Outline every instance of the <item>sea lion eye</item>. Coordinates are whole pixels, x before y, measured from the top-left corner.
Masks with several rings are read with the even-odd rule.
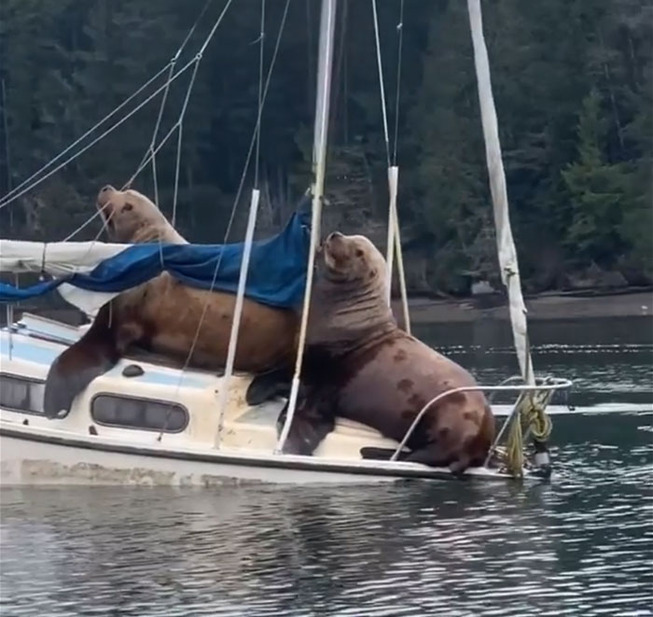
[[[129,203],[126,203],[123,207],[122,211],[127,211],[127,212],[132,210],[133,209],[133,205]]]
[[[355,253],[356,257],[363,257],[363,255],[364,253],[362,249],[356,249]]]

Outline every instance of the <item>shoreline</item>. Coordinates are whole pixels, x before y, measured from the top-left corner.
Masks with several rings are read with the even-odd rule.
[[[579,319],[624,318],[644,317],[653,318],[653,291],[633,291],[609,295],[595,296],[566,295],[558,293],[548,293],[525,298],[528,321],[561,321]],[[427,324],[468,323],[481,320],[510,321],[509,310],[505,299],[495,296],[491,298],[436,299],[422,297],[408,297],[411,324]],[[83,323],[82,314],[71,306],[58,307],[18,304],[14,309],[14,319],[18,319],[20,314],[27,312],[59,320],[76,325]],[[398,298],[392,298],[392,310],[400,326],[403,322],[401,303]],[[3,313],[0,317],[0,325],[5,325],[7,315]]]
[[[556,294],[545,294],[525,298],[528,321],[562,321],[572,319],[626,318],[637,317],[653,317],[653,291],[644,291],[602,296],[584,297]],[[505,321],[510,319],[508,306],[505,300],[498,306],[481,307],[476,299],[442,300],[409,297],[408,304],[412,323],[417,324],[440,323],[458,323],[471,322],[482,319]],[[399,322],[403,322],[400,299],[392,298],[392,309]]]

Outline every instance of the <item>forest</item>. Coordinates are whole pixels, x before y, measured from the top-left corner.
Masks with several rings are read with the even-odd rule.
[[[320,0],[234,0],[197,61],[197,55],[229,0],[1,0],[0,11],[0,237],[51,241],[95,239],[102,230],[98,219],[79,229],[95,212],[95,194],[107,182],[121,188],[132,178],[132,187],[150,196],[190,241],[218,243],[242,241],[252,187],[260,187],[262,198],[256,237],[264,237],[280,229],[310,183]],[[513,227],[525,292],[619,287],[653,285],[653,3],[649,0],[483,0],[482,7]],[[337,12],[323,229],[366,234],[384,250],[388,211],[387,167],[390,160],[399,166],[398,206],[409,294],[466,296],[479,280],[500,287],[491,204],[466,1],[462,0],[377,0],[389,142],[384,137],[372,0],[339,0]],[[174,68],[191,67],[98,142],[24,193],[10,193],[136,92],[129,104],[69,153],[77,152],[167,83],[170,63],[182,46]],[[273,62],[261,120],[260,142],[246,167],[256,125],[260,88]],[[134,177],[156,136],[155,146],[169,134],[153,160]],[[176,126],[188,92],[189,96],[182,123]]]

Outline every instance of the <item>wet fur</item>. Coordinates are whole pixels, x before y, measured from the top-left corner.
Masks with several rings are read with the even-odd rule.
[[[340,250],[344,241],[326,242],[317,276],[312,304],[316,312],[310,324],[298,404],[284,450],[289,453],[312,454],[324,437],[333,429],[335,417],[339,416],[363,423],[377,430],[386,437],[400,441],[423,406],[437,395],[452,388],[477,385],[472,376],[462,367],[398,328],[386,301],[385,260],[369,241],[358,236],[344,236],[345,241],[357,247],[357,252]],[[411,451],[401,459],[436,466],[447,466],[458,474],[469,467],[482,465],[494,438],[494,417],[482,392],[468,392],[451,395],[429,409],[406,444]]]
[[[122,293],[100,309],[92,325],[82,338],[61,354],[52,365],[47,377],[44,409],[46,417],[55,418],[61,410],[68,411],[74,399],[93,379],[111,369],[121,357],[133,350],[135,345],[180,363],[185,363],[206,304],[206,311],[189,366],[209,370],[222,370],[225,366],[236,295],[187,287],[165,272],[146,283]],[[272,308],[245,298],[234,365],[234,370],[257,374],[291,366],[295,356],[298,316],[294,311]],[[153,240],[176,243],[187,242],[169,224],[163,216],[149,200],[135,191],[116,192],[112,187],[105,187],[98,196],[98,205],[107,223],[112,240],[121,242]],[[260,402],[282,388],[264,381],[258,384],[252,398]],[[131,206],[125,214],[120,209],[126,205]]]

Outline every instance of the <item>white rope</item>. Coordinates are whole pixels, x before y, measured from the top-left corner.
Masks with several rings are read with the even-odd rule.
[[[124,186],[123,190],[131,185],[143,169],[152,161],[155,187],[155,203],[158,208],[158,190],[155,159],[156,155],[163,145],[176,129],[178,132],[176,157],[171,224],[175,227],[178,196],[181,150],[183,134],[183,124],[193,86],[195,81],[200,62],[207,47],[224,17],[233,0],[228,0],[194,59],[194,67],[185,96],[180,113],[175,123],[157,148],[153,150],[153,146],[158,130],[158,122],[149,148],[136,171]],[[204,7],[173,60],[176,60],[187,42],[209,4],[213,0],[207,0]],[[159,116],[162,116],[164,100],[159,111]]]
[[[191,93],[196,77],[199,66],[199,58],[195,65],[186,94],[182,109],[177,122],[178,134],[175,171],[173,195],[173,202],[171,222],[173,228],[176,224],[176,217],[178,194],[181,154],[181,149],[183,134],[183,124]]]
[[[407,290],[402,250],[398,217],[398,213],[396,205],[398,184],[398,167],[394,164],[389,170],[389,175],[391,202],[390,212],[392,217],[392,224],[391,226],[394,231],[394,242],[397,258],[397,268],[399,276],[400,292],[402,310],[404,321],[404,329],[410,336],[411,330],[410,315],[407,296]],[[391,280],[390,275],[388,287],[390,290]]]
[[[169,91],[170,82],[170,78],[174,72],[178,53],[171,61],[167,81],[167,85],[164,91],[152,137],[150,144],[143,158],[145,159],[148,153],[152,152],[151,157],[153,174],[154,194],[154,202],[158,209],[159,206],[158,183],[157,177],[156,160],[154,152],[154,147],[159,130],[163,114]]]
[[[243,258],[241,266],[231,331],[224,377],[219,390],[219,414],[218,429],[215,441],[215,447],[219,449],[224,426],[224,417],[229,391],[229,381],[232,375],[244,300],[244,295],[257,215],[260,196],[259,189],[254,189],[252,193],[244,246]]]
[[[201,17],[212,0],[207,0],[203,9],[170,63],[170,71],[167,82],[164,86],[165,90],[151,142],[136,172],[122,188],[122,190],[130,186],[139,173],[152,161],[155,187],[155,203],[158,208],[158,189],[156,175],[156,167],[155,158],[157,154],[178,127],[179,131],[174,190],[172,224],[175,225],[177,200],[181,142],[183,123],[191,92],[202,56],[201,51],[184,67],[183,71],[193,63],[193,70],[182,108],[177,121],[161,141],[155,149],[154,146],[159,129],[166,98],[172,81],[171,76],[177,61],[180,55],[195,29]],[[232,0],[229,0],[216,22],[211,32],[205,41],[202,49],[204,50],[222,20],[229,5]],[[76,230],[63,241],[70,239],[99,215],[99,210]],[[93,242],[95,243],[106,226],[106,222]],[[159,238],[159,247],[161,250],[161,238]],[[160,253],[163,267],[162,249]]]
[[[264,55],[265,23],[265,0],[261,0],[261,16],[259,40],[260,41],[259,52],[259,71],[258,106],[259,114],[262,114],[263,75]],[[255,162],[255,169],[254,186],[257,190],[259,187],[260,148],[261,131],[259,125],[259,130],[257,130]]]
[[[389,202],[386,259],[388,283],[387,300],[389,307],[391,303],[391,293],[392,279],[395,251],[397,255],[397,266],[400,283],[400,289],[402,308],[406,331],[410,334],[411,330],[402,251],[397,206],[398,178],[398,168],[396,164],[397,120],[395,129],[394,164],[390,164],[390,150],[386,104],[377,11],[376,0],[372,0],[377,64],[380,88],[380,92],[388,174]],[[398,120],[399,80],[400,74],[398,67],[397,88],[397,104],[396,117]],[[400,45],[398,62],[400,66],[401,50]],[[402,28],[398,27],[400,34]],[[403,15],[403,3],[401,9]]]
[[[398,127],[399,121],[400,90],[401,80],[402,55],[403,39],[403,24],[404,0],[401,0],[400,9],[399,21],[396,27],[398,38],[397,71],[395,94],[396,98],[395,103],[395,119],[394,134],[393,155],[392,162],[396,167],[397,161]]]
[[[185,38],[170,62],[170,67],[168,75],[168,86],[164,92],[150,143],[138,167],[139,168],[150,152],[153,170],[154,194],[154,203],[159,208],[158,189],[158,184],[155,153],[154,148],[160,127],[166,102],[168,97],[170,81],[169,80],[174,71],[177,62],[184,48],[192,36],[206,10],[213,0],[207,0],[202,10],[198,16],[195,22],[188,32]],[[130,185],[133,179],[128,184]]]
[[[480,385],[459,387],[450,389],[437,395],[427,402],[416,416],[389,461],[395,461],[416,427],[428,409],[433,405],[444,398],[453,394],[465,392],[478,391],[518,391],[522,392],[547,391],[571,387],[572,383],[569,379],[557,379],[557,380],[534,387],[536,384],[512,385],[484,386]]]
[[[242,316],[243,303],[254,232],[260,199],[259,180],[260,152],[260,144],[261,132],[259,123],[257,121],[254,187],[252,191],[248,220],[245,238],[243,259],[241,266],[235,306],[230,336],[226,365],[219,393],[219,415],[218,428],[214,445],[217,450],[220,446],[224,427],[224,419],[229,391],[229,383],[232,375],[238,341],[240,324]],[[257,119],[262,117],[263,85],[264,53],[265,21],[265,0],[261,0],[261,21],[258,42],[260,42],[259,61],[259,74]]]
[[[70,162],[78,157],[113,131],[120,126],[146,105],[168,85],[164,84],[142,102],[134,109],[86,146],[70,157],[47,174],[24,189],[15,194],[11,197],[0,204],[0,209],[8,205],[43,182],[45,180],[64,167]],[[173,82],[186,71],[196,60],[194,59],[190,61],[171,78]]]
[[[139,166],[134,174],[130,180],[121,187],[121,190],[124,190],[128,188],[136,177],[145,169],[151,160],[150,156],[156,156],[161,149],[167,142],[177,128],[177,123],[175,123],[161,140],[157,146],[152,152],[148,152],[146,157]]]
[[[176,161],[173,197],[173,205],[171,221],[174,227],[176,223],[176,216],[178,193],[180,167],[181,149],[183,133],[183,124],[191,93],[196,77],[200,62],[209,43],[223,19],[227,11],[233,0],[228,0],[213,27],[196,57],[196,62],[177,123],[178,129],[178,135]]]
[[[382,111],[382,116],[387,159],[387,167],[390,167],[390,154],[389,137],[387,117],[385,93],[380,45],[380,41],[378,20],[376,0],[372,0],[373,16],[375,37],[377,65],[379,77]]]
[[[527,342],[527,334],[526,309],[521,289],[517,256],[510,225],[508,200],[505,175],[502,160],[497,118],[492,91],[488,55],[483,34],[482,18],[480,0],[468,0],[468,8],[474,55],[482,123],[497,239],[497,248],[502,280],[508,291],[510,315],[514,341],[522,376],[528,384],[534,383],[531,360]]]
[[[0,202],[0,209],[17,199],[37,186],[105,137],[137,112],[163,90],[167,90],[172,83],[192,65],[198,63],[216,31],[233,0],[228,0],[224,8],[196,56],[191,60],[179,71],[167,80],[165,84],[158,89],[128,114],[90,143],[60,165],[28,187],[18,192],[17,191],[43,170],[60,158],[89,134],[126,105],[132,99],[169,68],[170,64],[177,60],[178,54],[149,81],[91,129],[62,152],[45,166],[12,191],[14,194],[5,196]],[[179,53],[190,36],[188,35],[180,48]]]
[[[313,155],[314,182],[312,190],[312,222],[308,265],[302,317],[300,325],[295,372],[293,377],[285,422],[275,448],[275,454],[282,451],[290,429],[296,406],[305,344],[314,270],[315,256],[319,238],[323,189],[324,184],[331,81],[331,68],[333,52],[333,38],[336,8],[336,0],[324,0],[322,5],[320,47],[323,52],[320,56],[318,90],[323,90],[316,100],[316,125]]]
[[[164,67],[117,107],[85,133],[66,148],[58,155],[29,177],[6,194],[0,198],[0,209],[15,199],[14,195],[19,191],[34,178],[65,155],[86,137],[92,133],[143,91],[152,83],[162,75],[170,65],[170,62]],[[32,185],[26,190],[31,190]],[[73,160],[75,157],[68,160]]]
[[[236,211],[241,195],[258,132],[260,128],[261,118],[268,91],[272,73],[276,62],[283,32],[286,24],[290,0],[286,0],[285,6],[268,72],[255,128],[253,133],[237,193],[232,207],[223,242],[226,243],[232,228]],[[189,352],[182,368],[176,388],[177,395],[195,349],[199,338],[200,331],[208,309],[209,300],[208,296],[204,303],[201,315]],[[224,252],[221,252],[216,265],[209,290],[213,292]],[[169,415],[167,414],[164,426],[157,439],[161,441]]]

